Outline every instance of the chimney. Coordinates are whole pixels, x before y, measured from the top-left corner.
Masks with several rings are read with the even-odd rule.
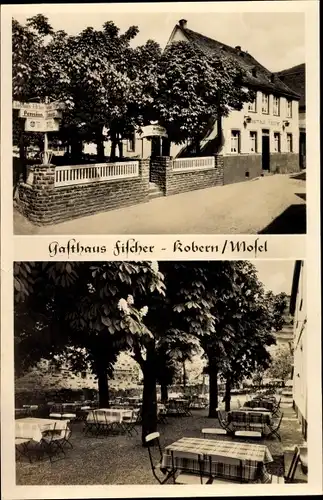
[[[180,20],[179,21],[179,26],[184,29],[187,27],[187,21],[186,19],[182,19]]]
[[[241,46],[235,46],[235,50],[238,52],[241,52]]]

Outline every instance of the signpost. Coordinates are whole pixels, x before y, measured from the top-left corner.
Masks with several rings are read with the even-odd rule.
[[[47,132],[55,132],[59,130],[59,122],[58,120],[62,118],[62,111],[65,107],[64,103],[60,102],[55,102],[49,103],[46,97],[44,103],[37,103],[13,101],[13,109],[19,110],[19,117],[25,119],[25,132],[37,132],[44,133],[44,156],[43,160],[44,164],[48,164],[48,139]]]
[[[25,125],[25,131],[28,132],[45,132],[43,133],[58,131],[59,129],[59,122],[52,118],[48,119],[41,118],[37,119],[31,118],[26,118]]]

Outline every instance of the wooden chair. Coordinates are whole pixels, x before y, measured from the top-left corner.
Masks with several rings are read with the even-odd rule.
[[[281,442],[281,437],[278,432],[284,415],[282,412],[281,414],[276,425],[268,425],[267,423],[267,427],[268,427],[270,431],[266,436],[266,438],[268,438],[272,436],[276,436]]]
[[[294,454],[287,474],[285,477],[272,475],[271,478],[271,482],[276,484],[291,483],[293,482],[297,467],[298,464],[300,460],[300,450],[298,446],[296,446],[294,450]]]
[[[218,420],[221,427],[228,432],[232,432],[230,425],[226,419],[223,414],[219,409],[218,412]]]
[[[31,439],[32,438],[28,438],[16,437],[15,440],[15,447],[18,457],[19,458],[25,456],[27,457],[30,463],[32,463],[31,457],[29,451],[28,444],[30,443]]]
[[[132,437],[132,433],[134,430],[137,435],[139,433],[138,432],[136,428],[136,424],[137,424],[140,417],[139,412],[141,411],[139,410],[132,410],[131,412],[131,416],[124,416],[121,424],[124,430]]]
[[[161,485],[166,483],[172,476],[175,483],[175,474],[176,472],[173,467],[169,473],[164,473],[161,469],[162,460],[163,456],[160,444],[160,432],[154,432],[149,434],[145,437],[145,441],[147,445],[152,472],[155,478]],[[157,444],[157,451],[159,456],[158,461],[155,461],[153,456],[152,449]],[[162,479],[157,475],[156,471],[159,471],[166,476]]]

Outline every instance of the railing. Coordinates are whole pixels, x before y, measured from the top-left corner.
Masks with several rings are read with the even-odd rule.
[[[101,164],[74,166],[60,166],[55,168],[55,187],[66,186],[78,184],[92,183],[100,181],[118,180],[139,177],[139,161],[129,161],[127,162],[121,162]]]
[[[190,171],[203,170],[210,169],[215,167],[215,159],[214,155],[209,157],[200,157],[184,158],[180,158],[173,160],[173,171],[182,172]]]

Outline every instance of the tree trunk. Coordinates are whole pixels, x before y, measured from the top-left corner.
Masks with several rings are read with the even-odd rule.
[[[97,161],[100,162],[104,162],[105,157],[104,146],[102,131],[102,129],[101,127],[96,130],[96,136],[97,154]]]
[[[161,401],[162,403],[166,403],[168,400],[168,388],[167,384],[161,383]]]
[[[183,368],[183,388],[185,392],[186,386],[186,367],[185,362],[184,360],[182,364]]]
[[[107,368],[104,363],[103,360],[98,360],[97,363],[97,372],[98,382],[99,400],[99,404],[101,408],[109,408],[110,404],[109,399],[109,392],[107,372]]]
[[[146,447],[145,437],[149,434],[157,430],[157,404],[156,385],[155,352],[155,346],[153,342],[151,342],[147,349],[146,359],[144,363],[143,372],[144,377],[143,384],[144,385],[143,390],[142,419],[142,445]]]
[[[118,141],[119,157],[119,158],[123,158],[123,143],[122,138],[119,138]]]
[[[82,149],[83,145],[82,142],[78,136],[78,134],[74,132],[72,135],[71,140],[71,153],[72,163],[76,164],[80,162],[81,162],[82,156]]]
[[[225,410],[226,412],[230,411],[231,393],[231,382],[230,377],[227,377],[225,387]]]
[[[209,414],[209,418],[217,418],[218,396],[218,387],[217,380],[218,374],[217,365],[216,361],[209,358]]]
[[[197,157],[199,155],[201,151],[200,144],[200,138],[196,138],[194,139],[195,153]]]

